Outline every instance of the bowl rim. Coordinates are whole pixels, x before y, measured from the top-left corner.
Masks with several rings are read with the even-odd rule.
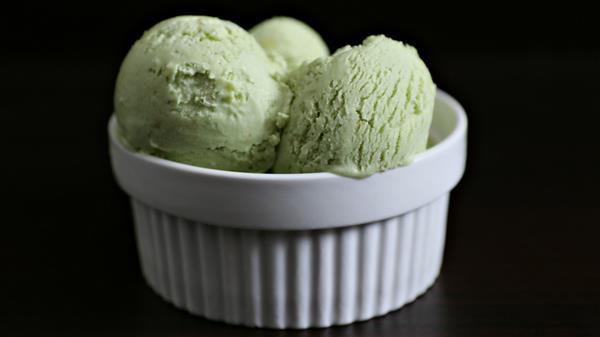
[[[302,173],[263,173],[241,172],[207,168],[177,162],[147,154],[136,152],[129,149],[122,144],[117,135],[117,123],[116,116],[113,112],[108,123],[108,130],[110,141],[118,150],[131,156],[138,160],[165,167],[169,169],[180,171],[191,174],[224,179],[255,181],[286,182],[299,181],[309,181],[337,179],[361,179],[343,176],[328,172]],[[436,99],[439,99],[449,106],[456,117],[456,124],[451,133],[432,147],[421,153],[415,156],[411,164],[422,161],[435,156],[439,153],[444,151],[453,144],[460,141],[466,132],[467,128],[467,119],[465,111],[461,104],[446,92],[438,88],[436,91]],[[403,168],[401,165],[400,167],[381,172],[375,173],[374,175],[381,174]]]

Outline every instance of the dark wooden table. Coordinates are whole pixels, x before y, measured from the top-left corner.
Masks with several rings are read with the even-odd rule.
[[[141,12],[138,5],[91,4],[91,9],[47,4],[16,12],[14,20],[3,20],[22,35],[2,35],[3,48],[0,111],[2,146],[2,195],[9,198],[3,203],[0,240],[0,336],[448,336],[569,336],[600,336],[600,213],[598,190],[600,186],[598,82],[600,75],[600,50],[582,11],[559,29],[550,20],[540,16],[539,25],[530,29],[519,15],[508,26],[502,16],[476,20],[476,30],[466,13],[452,26],[438,13],[432,26],[422,26],[417,19],[398,22],[393,13],[374,12],[353,3],[337,20],[360,23],[341,30],[321,14],[290,5],[283,12],[313,21],[334,48],[347,43],[357,43],[367,34],[381,32],[416,43],[432,71],[436,83],[463,103],[470,118],[468,172],[451,197],[446,253],[441,275],[433,287],[417,301],[384,317],[349,326],[303,331],[281,331],[239,328],[190,316],[159,299],[143,281],[139,268],[128,201],[113,181],[109,166],[105,126],[112,109],[113,82],[127,47],[145,27],[158,19],[187,12],[224,16],[247,25],[278,12],[242,6],[234,13],[227,5],[149,5]],[[33,24],[15,26],[26,13]],[[567,17],[556,11],[553,18]]]

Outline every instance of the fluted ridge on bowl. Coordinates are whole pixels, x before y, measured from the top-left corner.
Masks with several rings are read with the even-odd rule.
[[[190,221],[168,214],[133,199],[133,205],[139,253],[144,276],[152,288],[167,301],[194,314],[211,319],[249,326],[277,328],[295,328],[322,327],[345,324],[385,314],[413,300],[432,285],[440,270],[444,246],[448,193],[432,202],[413,211],[386,220],[360,225],[328,229],[296,231],[271,231],[213,226]]]

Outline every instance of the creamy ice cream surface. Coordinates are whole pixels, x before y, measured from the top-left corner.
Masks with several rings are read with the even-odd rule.
[[[280,128],[284,127],[291,95],[287,86],[271,77],[275,70],[263,49],[249,33],[233,23],[215,18],[202,16],[183,16],[169,19],[159,23],[146,32],[133,46],[124,60],[117,79],[114,100],[115,111],[122,137],[129,146],[135,150],[176,161],[209,168],[238,171],[265,172],[274,164],[276,147],[279,142]]]
[[[383,36],[371,36],[358,46],[341,48],[328,58],[322,58],[302,66],[289,75],[288,81],[295,95],[290,107],[290,119],[283,133],[274,170],[278,173],[295,172],[314,172],[327,171],[346,176],[363,177],[409,163],[415,155],[425,150],[432,116],[435,93],[435,86],[428,70],[414,48]]]
[[[329,49],[321,37],[316,31],[306,24],[298,20],[288,17],[276,17],[264,21],[252,28],[250,32],[256,39],[274,61],[276,64],[283,63],[284,72],[292,70],[296,68],[304,62],[309,62],[320,57],[325,57],[329,55]]]
[[[123,62],[117,78],[114,99],[115,113],[122,142],[133,150],[184,163],[207,168],[235,171],[288,173],[329,172],[352,177],[362,177],[410,163],[414,156],[426,149],[435,95],[435,85],[427,68],[414,48],[383,36],[369,36],[361,45],[341,48],[332,55],[319,35],[307,25],[293,18],[279,17],[264,21],[248,32],[231,22],[204,16],[180,16],[163,21],[148,30],[132,47]]]

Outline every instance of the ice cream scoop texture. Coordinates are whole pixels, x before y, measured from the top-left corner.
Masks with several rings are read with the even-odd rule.
[[[287,17],[276,17],[264,21],[252,28],[250,32],[256,39],[263,48],[277,64],[281,58],[284,66],[284,72],[288,72],[295,69],[303,63],[308,62],[321,57],[325,57],[329,55],[329,49],[321,37],[316,31],[306,24],[293,18]]]
[[[288,81],[294,93],[290,109],[290,119],[283,133],[274,172],[314,172],[327,171],[348,176],[361,177],[409,163],[415,155],[425,150],[432,116],[435,92],[435,86],[427,69],[414,48],[382,36],[368,37],[360,46],[342,48],[329,58],[319,59],[298,69],[289,76]]]
[[[274,70],[264,51],[250,34],[233,23],[210,17],[194,16],[174,17],[151,28],[133,46],[124,60],[117,80],[115,94],[115,110],[123,138],[133,149],[172,160],[204,167],[238,171],[265,172],[273,165],[281,127],[285,124],[289,102],[291,95],[286,85],[272,78]]]
[[[330,56],[327,47],[318,34],[302,22],[289,18],[274,18],[261,23],[248,32],[231,22],[204,16],[182,16],[163,21],[148,30],[133,46],[123,61],[116,83],[114,103],[121,139],[133,150],[200,167],[236,171],[288,173],[329,172],[352,177],[364,177],[408,163],[419,153],[426,149],[436,89],[428,70],[414,48],[384,36],[370,36],[360,45],[343,47]]]

